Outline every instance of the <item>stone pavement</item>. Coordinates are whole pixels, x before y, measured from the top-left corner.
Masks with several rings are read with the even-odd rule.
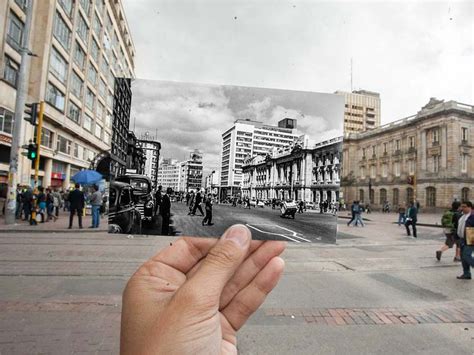
[[[453,251],[448,251],[439,263],[433,253],[444,241],[441,228],[420,227],[419,239],[407,237],[403,230],[389,221],[369,221],[365,228],[347,227],[342,218],[338,226],[340,236],[336,245],[290,243],[283,256],[286,262],[285,273],[280,283],[264,304],[240,331],[238,339],[240,354],[373,354],[421,353],[432,354],[472,354],[474,347],[474,281],[460,281],[455,278],[461,271],[460,265],[452,261]],[[2,233],[0,239],[0,354],[111,354],[118,353],[121,300],[121,293],[129,277],[143,261],[171,242],[174,238],[115,235],[104,233]]]
[[[74,216],[73,227],[70,231],[68,228],[69,224],[69,212],[60,211],[57,221],[52,220],[44,223],[39,223],[36,225],[30,225],[28,221],[17,220],[17,223],[10,225],[6,225],[5,222],[4,215],[0,216],[0,233],[26,232],[26,231],[35,233],[36,232],[44,233],[45,232],[75,232],[79,231],[77,216]],[[91,215],[82,216],[82,223],[84,228],[80,231],[95,232],[102,232],[107,231],[107,216],[102,216],[101,219],[99,229],[92,229],[88,228],[92,223],[92,219]]]

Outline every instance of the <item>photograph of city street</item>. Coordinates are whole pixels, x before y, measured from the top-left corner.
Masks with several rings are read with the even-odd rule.
[[[120,91],[124,92],[123,109],[116,111],[114,133],[114,139],[122,129],[119,125],[124,124],[127,141],[127,156],[123,165],[113,162],[111,170],[114,182],[110,189],[109,231],[113,233],[203,236],[218,237],[232,224],[241,223],[251,228],[254,239],[271,239],[295,242],[317,242],[334,243],[336,239],[336,216],[339,198],[339,174],[342,143],[343,99],[341,95],[247,87],[195,84],[162,81],[118,79]]]

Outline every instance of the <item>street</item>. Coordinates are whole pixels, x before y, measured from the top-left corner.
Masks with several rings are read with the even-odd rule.
[[[341,217],[338,223],[340,234],[337,244],[310,243],[289,243],[283,257],[286,263],[283,278],[258,311],[238,333],[238,346],[241,354],[390,354],[409,353],[444,354],[448,353],[471,354],[474,347],[474,282],[456,280],[462,266],[452,261],[453,250],[449,250],[439,263],[433,253],[445,241],[440,228],[420,227],[418,239],[410,238],[388,218],[371,217],[364,228],[346,227],[347,220]],[[85,231],[70,233],[0,233],[0,354],[50,353],[55,354],[117,354],[119,347],[121,293],[128,279],[140,264],[173,241],[175,237],[132,236]]]
[[[252,230],[253,238],[260,240],[283,240],[300,243],[316,242],[323,243],[335,243],[336,235],[336,217],[330,214],[320,214],[313,210],[309,210],[301,214],[297,213],[294,219],[280,217],[280,208],[272,209],[271,206],[245,208],[237,207],[227,204],[213,204],[213,226],[202,226],[203,218],[197,210],[195,217],[188,215],[189,209],[183,202],[173,202],[171,208],[173,226],[177,235],[202,236],[213,237],[220,236],[230,226],[238,223],[247,225]],[[160,234],[159,225],[154,228],[142,229],[143,234]]]

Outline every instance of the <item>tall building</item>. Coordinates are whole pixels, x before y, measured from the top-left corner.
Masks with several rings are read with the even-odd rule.
[[[128,131],[128,143],[126,165],[126,173],[130,173],[143,175],[145,172],[145,166],[146,158],[145,153],[140,140],[138,139],[133,131]]]
[[[432,98],[417,114],[382,126],[371,131],[347,134],[344,138],[343,157],[343,172],[341,182],[341,187],[346,201],[360,200],[379,209],[387,200],[393,207],[416,199],[424,210],[448,208],[453,200],[474,199],[474,106],[463,104],[453,101],[446,102]]]
[[[222,158],[220,175],[221,181],[221,199],[233,195],[239,191],[242,181],[242,167],[244,160],[247,156],[264,155],[276,148],[286,147],[294,143],[298,136],[296,132],[296,119],[285,118],[279,122],[277,126],[267,125],[261,122],[245,119],[240,119],[235,121],[233,126],[222,134],[223,145],[222,152]]]
[[[51,0],[47,1],[34,1],[32,25],[29,48],[35,55],[30,59],[27,103],[46,101],[41,143],[41,153],[39,181],[43,186],[69,186],[70,177],[81,169],[89,168],[95,157],[110,150],[111,144],[115,77],[133,77],[135,52],[121,1],[87,0]],[[19,47],[24,34],[25,10],[29,0],[2,0],[0,4],[1,8],[0,27],[0,62],[2,79],[0,83],[0,182],[5,181],[8,172],[13,118],[20,59]],[[19,155],[19,183],[30,184],[34,173],[31,162],[21,155]],[[21,146],[34,138],[34,127],[24,120],[20,142]]]
[[[359,132],[374,129],[380,126],[381,120],[380,94],[378,93],[365,90],[359,90],[357,91],[348,92],[340,91],[336,91],[335,94],[343,95],[345,99],[344,122],[344,133]]]
[[[167,187],[172,187],[175,192],[185,192],[201,190],[203,181],[203,175],[202,154],[199,150],[190,151],[190,158],[184,161],[179,161],[172,159],[163,159],[158,168],[158,185],[162,185],[163,189]]]
[[[288,199],[301,200],[308,202],[320,203],[325,201],[332,202],[339,201],[340,165],[342,150],[342,137],[338,137],[315,144],[309,144],[299,140],[293,145],[275,150],[265,156],[260,155],[252,157],[248,157],[245,161],[243,168],[244,175],[242,189],[243,196],[263,200],[276,198],[284,200]]]
[[[158,186],[158,173],[159,163],[161,144],[154,137],[150,135],[147,132],[141,136],[140,141],[143,150],[146,158],[145,165],[144,174],[148,176],[152,181],[154,189]]]
[[[180,187],[180,173],[181,163],[176,160],[172,159],[162,159],[157,170],[158,174],[157,186],[161,185],[164,192],[169,186],[175,191],[181,191],[179,185]]]

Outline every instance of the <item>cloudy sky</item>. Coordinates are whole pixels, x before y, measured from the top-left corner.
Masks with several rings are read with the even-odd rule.
[[[474,1],[347,1],[227,0],[123,0],[126,13],[137,52],[136,63],[136,75],[140,78],[216,84],[274,88],[331,93],[337,90],[351,90],[351,57],[353,61],[353,88],[376,91],[381,94],[383,123],[414,114],[432,97],[473,104],[474,47],[473,43]]]
[[[297,129],[300,134],[306,134],[315,142],[337,137],[342,135],[342,121],[344,105],[343,97],[338,95],[270,89],[204,84],[184,83],[137,79],[132,82],[132,96],[131,127],[140,138],[146,131],[159,140],[162,147],[160,153],[162,157],[183,160],[188,158],[191,150],[198,149],[203,151],[204,174],[220,167],[222,143],[222,133],[231,127],[236,119],[251,119],[275,126],[281,119],[288,117],[297,119]]]

